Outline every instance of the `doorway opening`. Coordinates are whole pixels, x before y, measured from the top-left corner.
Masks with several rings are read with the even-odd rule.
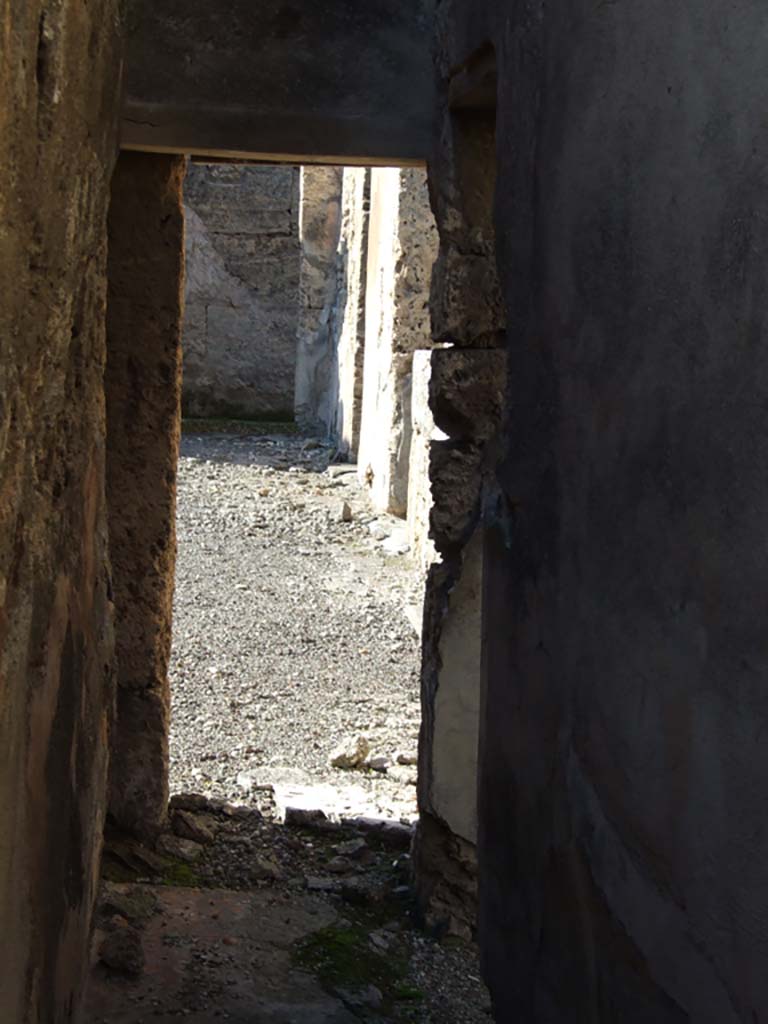
[[[178,499],[177,536],[179,546],[169,715],[163,706],[152,737],[169,743],[171,801],[160,802],[167,773],[133,803],[158,804],[154,827],[145,829],[144,846],[107,844],[107,867],[139,866],[144,876],[172,883],[168,893],[153,888],[162,921],[146,924],[141,948],[161,952],[163,978],[145,968],[140,992],[170,1014],[182,998],[202,1022],[213,990],[228,1013],[264,1000],[265,978],[252,970],[254,950],[263,948],[261,933],[291,921],[289,950],[269,939],[269,985],[292,1005],[279,1019],[315,1019],[322,993],[291,984],[290,971],[310,966],[330,1000],[328,1020],[345,1020],[381,1010],[389,1020],[412,1019],[410,1000],[429,1002],[434,1020],[450,1020],[457,1006],[471,1005],[478,1023],[486,1019],[486,1003],[472,949],[432,950],[420,968],[420,938],[411,928],[411,842],[417,813],[417,737],[420,727],[420,640],[425,571],[437,559],[431,543],[431,449],[439,431],[431,419],[430,380],[429,275],[437,236],[417,221],[417,198],[428,209],[425,173],[411,170],[307,168],[299,172],[299,213],[260,218],[274,233],[258,242],[235,230],[235,252],[285,250],[299,224],[294,420],[223,407],[212,411],[215,388],[206,382],[206,416],[188,415],[177,473],[164,478],[168,508]],[[191,380],[205,378],[207,359],[219,375],[231,369],[226,359],[210,360],[216,325],[235,333],[234,314],[242,305],[252,328],[275,293],[249,294],[243,266],[230,275],[228,280],[191,269],[187,305],[205,309],[205,338],[197,339]],[[329,979],[321,969],[329,932],[340,932],[370,981]],[[213,195],[244,176],[233,164],[196,169],[206,179],[194,195]],[[96,982],[91,989],[93,1017],[109,1016],[114,989]],[[209,247],[198,224],[186,241],[220,258],[225,239]],[[146,605],[126,599],[119,615],[146,615]],[[163,945],[163,926],[181,938],[171,951]],[[222,969],[241,979],[222,992]],[[103,919],[108,958],[115,929]],[[382,964],[411,964],[396,978]],[[199,411],[188,394],[183,403],[187,414]],[[257,371],[250,376],[251,394],[263,379]],[[228,221],[214,198],[218,225]],[[429,977],[435,955],[442,966]],[[229,944],[223,968],[220,946]],[[142,724],[153,714],[146,704]]]
[[[409,518],[409,498],[417,505],[429,491],[424,459],[411,470],[414,352],[430,346],[429,281],[438,243],[423,170],[191,163],[186,180],[186,298],[183,336],[185,416],[178,487],[177,536],[179,547],[170,675],[171,701],[170,789],[258,807],[281,820],[293,810],[324,812],[331,820],[360,816],[412,825],[416,819],[416,770],[419,723],[419,643],[429,523]]]

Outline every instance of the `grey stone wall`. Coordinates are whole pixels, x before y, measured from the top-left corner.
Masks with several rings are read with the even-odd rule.
[[[184,190],[186,213],[186,304],[183,334],[184,367],[183,406],[185,415],[201,417],[283,418],[292,416],[296,355],[299,274],[298,167],[199,164],[189,164]]]
[[[301,253],[298,326],[297,331],[297,361],[294,404],[296,421],[302,429],[328,436],[334,418],[332,403],[336,386],[333,381],[335,357],[334,351],[335,337],[330,323],[339,298],[336,266],[341,224],[341,206],[344,170],[337,167],[302,167],[300,183],[300,220],[299,225]]]

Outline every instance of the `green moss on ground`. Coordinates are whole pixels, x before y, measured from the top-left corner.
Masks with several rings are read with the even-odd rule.
[[[170,886],[187,887],[198,887],[202,884],[200,878],[190,865],[181,861],[169,861],[168,866],[164,873],[162,880],[162,884]]]
[[[105,856],[102,863],[102,869],[101,873],[104,880],[115,883],[135,883],[141,876],[139,871],[118,860]]]
[[[370,945],[368,928],[362,923],[342,922],[307,936],[294,947],[293,960],[296,965],[316,975],[325,989],[333,994],[360,991],[372,984],[381,991],[383,998],[383,1010],[390,1013],[398,1009],[398,1004],[419,1003],[423,997],[423,993],[409,982],[407,960],[403,952],[394,946],[386,952],[378,952]]]
[[[101,874],[105,881],[117,883],[138,883],[151,879],[153,883],[170,886],[189,887],[199,887],[202,883],[197,873],[188,863],[144,849],[138,843],[127,845],[115,845],[104,850]]]

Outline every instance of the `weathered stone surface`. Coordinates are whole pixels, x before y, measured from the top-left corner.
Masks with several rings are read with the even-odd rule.
[[[429,403],[437,428],[451,439],[458,441],[468,440],[480,444],[487,443],[495,437],[502,423],[506,390],[506,353],[503,349],[475,350],[456,348],[439,348],[432,351],[428,387]]]
[[[185,289],[183,407],[186,416],[265,417],[281,418],[292,415],[296,358],[299,263],[298,206],[299,168],[192,164],[188,168],[184,189],[186,216],[186,284]]]
[[[336,301],[336,258],[341,222],[342,168],[323,168],[303,167],[301,175],[300,222],[301,255],[297,344],[297,361],[294,404],[296,421],[304,429],[326,434],[331,421],[331,403],[333,360],[333,340],[330,323],[333,307]]]
[[[440,348],[417,354],[418,380],[428,395],[429,411],[421,411],[422,429],[414,454],[428,463],[427,488],[413,463],[410,486],[415,506],[409,514],[409,529],[421,551],[435,551],[445,560],[427,573],[422,656],[422,729],[420,747],[419,800],[421,820],[428,822],[420,839],[416,881],[423,912],[430,922],[447,921],[452,930],[474,929],[477,892],[474,873],[466,870],[466,862],[474,862],[477,836],[477,774],[482,652],[483,533],[481,515],[484,504],[492,504],[490,480],[502,418],[506,381],[505,351],[496,349]],[[424,542],[424,510],[429,512],[429,542]],[[449,869],[448,862],[456,855],[462,862]],[[441,872],[452,879],[450,884],[439,881]]]
[[[402,516],[406,514],[411,433],[411,378],[413,351],[431,345],[428,301],[432,268],[437,249],[437,234],[430,209],[425,174],[418,170],[376,169],[372,174],[367,276],[363,400],[358,461],[360,480],[369,486],[371,499],[375,507]]]
[[[358,459],[360,478],[370,485],[375,506],[404,515],[406,511],[411,420],[410,381],[413,348],[430,344],[428,309],[429,280],[437,243],[423,171],[390,169],[370,171],[346,168],[342,176],[328,169],[304,168],[302,182],[302,310],[299,337],[296,403],[297,421],[306,428],[334,438],[343,456],[354,457],[361,448],[367,457],[364,463]]]
[[[494,216],[496,185],[496,119],[493,109],[472,108],[443,111],[436,152],[440,161],[440,171],[432,175],[431,197],[440,229],[441,245],[433,273],[431,301],[432,329],[434,340],[459,346],[484,348],[503,346],[506,314],[496,261],[496,226]],[[495,65],[490,48],[480,48],[478,62],[480,73],[495,76]],[[445,41],[450,41],[451,12],[441,11],[441,23],[446,29]],[[457,76],[472,75],[473,68],[463,60]],[[445,64],[447,58],[444,53],[438,53],[438,60]],[[489,101],[496,102],[493,89]]]
[[[216,823],[212,816],[198,814],[179,809],[173,812],[171,820],[173,832],[181,838],[190,840],[202,844],[213,843],[217,829]]]
[[[430,479],[430,454],[433,441],[437,440],[439,435],[429,403],[429,386],[432,370],[432,349],[414,351],[412,371],[411,406],[411,440],[408,473],[408,485],[407,504],[408,542],[412,558],[425,571],[438,555],[430,535],[430,515],[433,503]]]
[[[439,935],[458,937],[468,941],[475,933],[477,918],[477,899],[478,871],[475,845],[456,834],[439,819],[427,813],[422,813],[413,848],[414,865],[419,883],[419,901],[425,925]]]
[[[142,973],[145,962],[144,952],[140,932],[121,919],[117,919],[111,923],[111,928],[104,936],[99,946],[98,957],[100,962],[113,971],[130,976],[136,976]]]
[[[109,222],[109,289],[107,311],[107,365],[105,382],[107,414],[107,489],[111,561],[113,566],[118,668],[117,720],[112,740],[110,772],[110,814],[125,829],[149,833],[161,829],[168,805],[168,747],[169,701],[167,670],[170,652],[175,552],[175,486],[180,425],[181,357],[180,334],[183,303],[183,212],[181,192],[185,168],[183,158],[143,154],[122,154],[113,180]]]
[[[157,843],[157,849],[159,853],[169,856],[187,863],[194,863],[201,858],[204,852],[204,845],[194,840],[167,833],[160,836]]]
[[[205,0],[137,0],[131,6],[127,68],[127,94],[122,125],[122,145],[132,148],[212,155],[276,158],[293,162],[409,164],[426,160],[431,135],[434,88],[431,48],[433,18],[430,0],[326,0],[321,4],[308,0],[230,0],[225,13]]]
[[[430,535],[434,540],[437,551],[442,554],[456,554],[472,535],[479,519],[482,502],[484,455],[483,447],[470,441],[464,442],[441,438],[432,441],[429,462],[429,477],[433,504],[430,515]]]
[[[329,407],[329,430],[343,455],[354,459],[358,452],[362,412],[365,341],[365,300],[366,294],[371,175],[370,169],[344,168],[342,197],[342,218],[336,263],[336,295],[330,318],[334,359]]]
[[[423,917],[436,929],[445,930],[451,922],[461,922],[460,931],[477,927],[477,876],[468,866],[476,863],[477,813],[476,803],[482,640],[480,621],[482,564],[478,556],[479,536],[464,550],[469,554],[465,578],[462,554],[455,551],[445,560],[433,562],[427,571],[422,639],[422,666],[421,670],[422,722],[419,745],[418,786],[419,818],[414,855],[416,892]]]
[[[498,1020],[676,1024],[762,1020],[768,1012],[765,938],[768,915],[768,834],[764,828],[767,639],[763,612],[768,553],[762,539],[768,506],[768,479],[763,472],[768,374],[764,168],[768,153],[763,41],[768,23],[764,6],[717,1],[693,12],[688,5],[545,5],[463,1],[440,5],[442,94],[449,95],[449,69],[467,69],[491,40],[498,52],[498,112],[446,110],[433,164],[441,231],[454,225],[446,194],[461,141],[456,124],[498,120],[496,217],[501,285],[509,312],[509,402],[486,558],[484,715],[481,725],[479,832],[481,944]],[[486,314],[470,293],[460,302],[437,280],[443,330],[469,346],[488,330]],[[478,159],[474,178],[480,192],[485,171]]]
[[[75,1],[7,0],[0,5],[0,484],[0,930],[0,1020],[15,1024],[69,1021],[78,1010],[99,861],[107,768],[106,741],[114,702],[113,649],[104,494],[104,418],[102,392],[108,187],[116,141],[118,45],[115,2],[100,0],[85,5]]]
[[[303,198],[301,299],[296,396],[296,420],[306,428],[333,438],[343,456],[354,457],[358,448],[362,408],[368,238],[371,171],[363,168],[326,169],[302,168],[302,194]]]
[[[363,766],[370,751],[370,743],[367,737],[361,735],[348,738],[341,742],[334,750],[329,759],[330,766],[342,769],[353,769]]]
[[[493,260],[493,250],[467,254],[454,247],[446,246],[442,248],[434,269],[436,283],[434,295],[441,297],[433,306],[433,321],[436,340],[461,345],[474,344],[480,347],[500,343],[500,333],[503,329],[501,293]]]

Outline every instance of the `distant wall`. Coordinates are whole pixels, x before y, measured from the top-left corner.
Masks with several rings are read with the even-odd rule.
[[[360,480],[367,486],[375,508],[405,517],[407,509],[411,436],[412,367],[414,350],[431,346],[429,299],[432,268],[437,252],[437,232],[430,208],[425,171],[392,168],[372,170],[366,292],[365,339],[361,421],[358,463]]]
[[[301,235],[301,296],[296,387],[296,419],[305,428],[334,439],[344,457],[358,461],[361,480],[369,487],[373,506],[405,516],[408,499],[411,431],[411,372],[414,350],[430,347],[429,292],[432,267],[437,251],[437,231],[429,206],[425,171],[418,169],[302,168]]]
[[[359,444],[362,413],[368,243],[370,216],[371,169],[345,167],[343,179],[340,234],[335,265],[336,295],[330,318],[330,332],[333,355],[329,407],[330,433],[337,441],[341,453],[352,460],[356,458]]]
[[[339,296],[337,284],[337,250],[340,241],[341,209],[344,170],[340,167],[303,167],[301,172],[299,229],[301,252],[297,343],[297,364],[294,401],[296,421],[302,429],[322,434],[330,434],[333,417],[332,407],[334,362],[334,339],[331,323]]]
[[[189,164],[184,190],[186,214],[186,307],[183,332],[184,371],[183,406],[185,415],[200,417],[291,417],[293,405],[298,309],[299,251],[298,220],[298,168],[289,167]]]

